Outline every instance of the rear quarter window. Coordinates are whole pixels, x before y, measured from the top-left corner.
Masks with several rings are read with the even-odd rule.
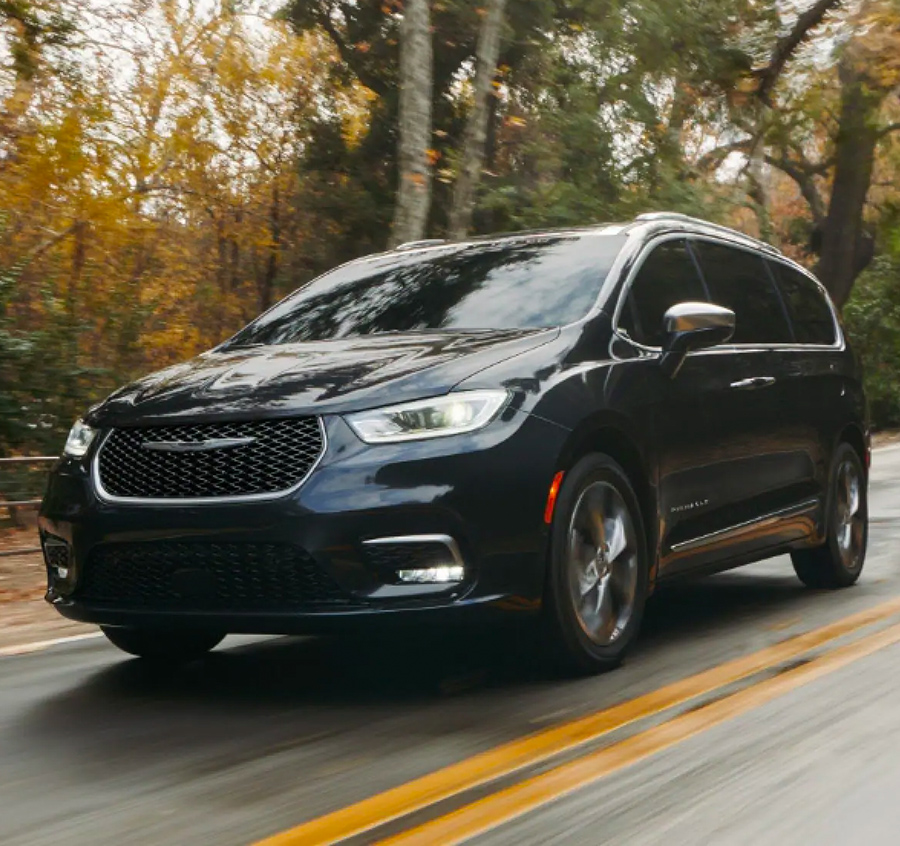
[[[832,345],[836,340],[835,322],[832,309],[822,289],[811,279],[804,274],[780,262],[770,261],[769,264],[780,289],[790,318],[793,324],[796,341],[803,344]]]

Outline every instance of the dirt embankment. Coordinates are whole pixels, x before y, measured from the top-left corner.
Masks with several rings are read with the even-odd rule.
[[[43,597],[46,586],[42,554],[33,552],[22,552],[22,554],[0,556],[0,649],[60,637],[91,631],[92,627],[85,626],[67,621],[44,602]],[[0,552],[32,549],[38,546],[37,531],[30,529],[3,532],[0,536]]]

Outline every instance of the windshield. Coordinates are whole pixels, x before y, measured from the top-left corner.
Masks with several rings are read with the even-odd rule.
[[[339,268],[316,279],[246,327],[228,343],[228,347],[281,344],[334,339],[391,332],[435,330],[496,330],[553,327],[568,324],[586,315],[595,302],[604,281],[627,236],[602,232],[532,236],[481,243],[455,244],[439,249],[415,253],[395,252]]]

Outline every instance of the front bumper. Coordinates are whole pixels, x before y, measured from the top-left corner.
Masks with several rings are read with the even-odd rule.
[[[322,630],[376,619],[405,621],[469,619],[485,614],[537,611],[542,594],[547,541],[543,515],[547,494],[567,432],[559,427],[519,411],[510,410],[484,430],[468,435],[383,446],[363,445],[339,416],[325,418],[329,448],[305,484],[288,496],[268,501],[195,505],[114,504],[98,497],[90,475],[90,455],[83,461],[64,459],[53,471],[39,519],[43,540],[70,545],[66,578],[60,580],[58,567],[48,566],[48,600],[66,617],[92,623],[127,626],[213,626],[230,632],[288,633]],[[85,597],[86,578],[99,553],[122,546],[151,550],[154,544],[276,545],[301,550],[339,591],[341,599],[329,604],[299,602],[292,607],[264,608],[190,601],[129,603]],[[463,582],[454,585],[400,584],[394,574],[373,562],[366,540],[422,535],[452,537],[466,568]]]

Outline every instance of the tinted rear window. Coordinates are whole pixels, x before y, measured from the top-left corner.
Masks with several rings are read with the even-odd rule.
[[[707,297],[694,261],[690,254],[685,240],[678,239],[665,242],[654,248],[641,265],[633,281],[619,318],[619,327],[625,330],[631,338],[639,343],[650,346],[662,346],[664,331],[663,321],[666,311],[675,304],[688,301],[706,301]]]
[[[447,329],[465,330],[557,327],[578,320],[589,312],[627,236],[616,234],[567,234],[548,236],[531,236],[492,242],[449,245],[445,248],[414,253],[396,252],[340,268],[318,278],[249,325],[230,342],[229,346],[294,343],[383,333]]]
[[[712,302],[733,310],[736,316],[736,328],[733,343],[740,344],[767,343],[791,343],[793,338],[781,301],[761,256],[754,253],[714,242],[697,240],[695,244]]]
[[[834,317],[830,306],[822,289],[808,277],[790,266],[774,261],[769,263],[781,290],[793,326],[796,342],[806,344],[832,345],[836,339]]]

